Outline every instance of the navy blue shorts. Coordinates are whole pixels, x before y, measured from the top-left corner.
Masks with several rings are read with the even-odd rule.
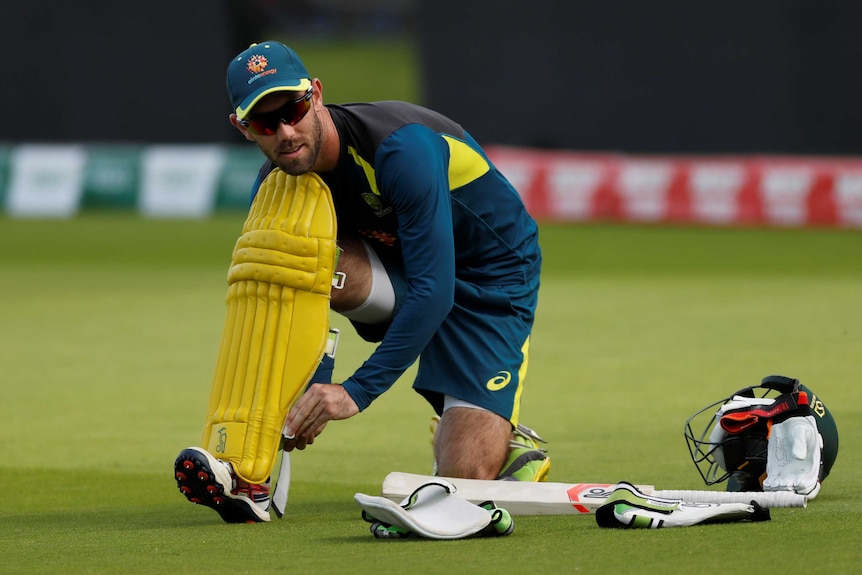
[[[444,394],[495,412],[517,426],[519,416],[521,395],[527,370],[530,335],[534,321],[540,279],[537,274],[529,283],[504,286],[484,286],[456,279],[453,308],[421,354],[414,389],[424,397],[438,414],[442,413]],[[407,283],[402,263],[398,259],[381,257],[395,291],[397,309],[407,290]],[[380,342],[387,331],[388,324],[372,325],[352,322],[359,335],[367,341]]]

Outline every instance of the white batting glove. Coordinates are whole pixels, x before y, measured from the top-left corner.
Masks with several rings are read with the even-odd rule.
[[[773,425],[768,441],[767,477],[763,485],[764,491],[788,491],[806,495],[812,500],[817,494],[820,486],[819,479],[823,441],[819,433],[813,416],[790,417],[782,423]]]

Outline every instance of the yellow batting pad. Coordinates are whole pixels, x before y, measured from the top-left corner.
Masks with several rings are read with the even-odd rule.
[[[228,277],[227,313],[214,376],[202,445],[217,458],[231,462],[237,475],[249,483],[263,483],[271,475],[280,447],[281,431],[289,409],[308,383],[324,353],[329,331],[329,299],[336,258],[336,222],[334,206],[329,189],[316,173],[292,176],[276,169],[267,176],[257,194],[234,250]]]

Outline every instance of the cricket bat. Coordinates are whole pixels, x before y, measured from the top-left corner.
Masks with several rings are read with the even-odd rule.
[[[442,477],[456,486],[459,495],[476,504],[490,500],[513,515],[535,515],[592,514],[602,505],[616,487],[617,483],[575,483],[529,482],[466,479]],[[763,507],[807,507],[807,497],[790,492],[733,492],[682,490],[657,490],[651,485],[635,485],[639,491],[657,498],[680,499],[687,503],[741,503],[750,504],[753,500]],[[420,486],[436,478],[432,476],[398,472],[387,474],[382,486],[382,496],[399,503]]]

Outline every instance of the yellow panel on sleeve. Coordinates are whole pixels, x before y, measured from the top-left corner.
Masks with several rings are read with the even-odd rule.
[[[479,178],[490,170],[490,166],[483,156],[464,142],[450,136],[443,136],[450,149],[449,172],[449,186],[451,190],[464,186]]]

